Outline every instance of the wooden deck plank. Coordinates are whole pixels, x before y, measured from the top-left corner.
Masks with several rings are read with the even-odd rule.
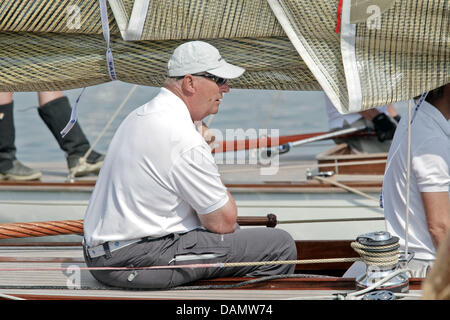
[[[326,290],[320,291],[298,290],[293,290],[289,291],[285,290],[210,290],[187,290],[179,291],[173,290],[151,291],[122,291],[100,290],[95,291],[91,290],[27,290],[9,289],[0,291],[1,293],[29,299],[56,299],[60,300],[69,299],[86,300],[109,299],[118,299],[122,300],[127,299],[172,300],[182,300],[186,299],[193,300],[287,300],[307,299],[312,300],[319,299],[333,299],[333,294],[342,293],[339,291],[330,291]]]

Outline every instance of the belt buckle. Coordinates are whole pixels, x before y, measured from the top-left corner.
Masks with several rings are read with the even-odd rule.
[[[104,250],[105,256],[106,254],[106,259],[110,259],[112,256],[109,244],[109,242],[106,242],[102,244]]]
[[[88,246],[87,251],[87,252],[90,258],[95,258],[101,256],[105,254],[102,245],[98,245],[100,246],[97,246],[90,248]]]
[[[86,247],[86,250],[90,258],[96,258],[102,256],[106,254],[105,247],[104,245],[107,243],[103,243],[105,244],[101,244],[94,247]]]
[[[100,245],[91,248],[87,248],[89,256],[92,258],[99,257],[105,255],[106,255],[107,260],[108,259],[112,257],[111,253],[117,250],[127,246],[134,243],[140,242],[152,237],[147,237],[143,238],[134,240],[116,241],[108,241]]]

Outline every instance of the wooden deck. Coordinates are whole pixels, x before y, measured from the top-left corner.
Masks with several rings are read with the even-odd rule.
[[[295,274],[285,278],[266,280],[259,278],[226,278],[200,281],[189,284],[184,287],[170,290],[128,290],[113,288],[105,286],[94,279],[88,270],[83,270],[86,266],[83,259],[82,250],[79,244],[66,244],[62,245],[58,244],[6,245],[0,246],[0,295],[9,295],[25,299],[73,299],[77,300],[116,299],[149,299],[230,300],[254,300],[303,299],[314,300],[318,299],[335,300],[337,294],[346,294],[355,290],[355,279],[330,276],[317,275],[313,272],[326,268],[316,268],[312,265],[298,265]],[[416,296],[405,297],[409,299],[420,299],[420,279],[410,279],[410,293]],[[314,246],[298,243],[298,248],[303,249],[302,253],[305,259],[319,255]],[[342,252],[335,253],[334,257],[347,254],[340,249],[331,246],[326,250],[321,250],[321,256],[325,252],[324,258],[337,250]],[[334,269],[344,269],[345,264],[335,264]],[[246,281],[255,282],[245,285],[241,285]],[[326,264],[329,272],[331,264]],[[313,274],[304,273],[312,270]],[[7,296],[2,297],[8,300]]]
[[[325,291],[306,291],[301,288],[287,290],[286,285],[291,286],[292,281],[285,281],[288,279],[281,279],[272,283],[271,287],[278,283],[279,289],[258,288],[243,290],[236,289],[196,290],[138,290],[140,291],[111,289],[97,282],[88,271],[77,269],[85,266],[80,246],[66,247],[32,247],[4,247],[0,249],[0,269],[10,268],[10,271],[0,271],[0,293],[28,299],[159,299],[246,299],[267,300],[304,298],[312,295],[321,296],[325,295]],[[235,284],[237,280],[232,278],[219,280],[208,284],[221,285]],[[39,270],[39,268],[61,268],[61,270]],[[206,285],[206,282],[200,282],[196,285]],[[326,294],[332,298],[328,289]],[[20,271],[14,271],[15,268],[20,268]],[[349,285],[353,285],[353,281],[349,281]],[[29,271],[23,271],[24,267]],[[240,281],[249,279],[240,279]],[[68,268],[65,272],[64,268]]]

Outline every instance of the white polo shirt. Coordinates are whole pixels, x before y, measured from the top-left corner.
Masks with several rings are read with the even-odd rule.
[[[411,142],[411,163],[408,250],[416,252],[414,258],[428,260],[435,259],[436,251],[427,227],[426,217],[420,192],[449,192],[450,180],[450,124],[435,107],[424,101],[416,113],[412,109]],[[383,184],[384,211],[387,231],[400,238],[400,243],[403,250],[405,245],[406,205],[407,128],[408,122],[406,118],[402,118],[396,130],[388,157]]]
[[[109,241],[130,240],[148,236],[159,237],[172,233],[182,233],[201,227],[197,214],[206,214],[220,208],[229,201],[226,189],[222,182],[210,148],[194,126],[187,108],[183,101],[169,90],[162,88],[157,96],[149,102],[130,113],[117,130],[112,140],[89,203],[84,220],[84,235],[86,244],[91,247]]]

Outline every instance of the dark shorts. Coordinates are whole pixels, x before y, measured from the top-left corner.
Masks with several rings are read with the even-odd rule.
[[[234,233],[221,235],[204,230],[196,230],[181,234],[171,234],[161,238],[144,240],[130,245],[112,252],[110,258],[103,256],[92,259],[84,253],[86,262],[89,267],[144,267],[148,266],[192,264],[205,264],[233,262],[244,262],[286,260],[297,260],[297,253],[295,243],[291,236],[283,230],[268,228],[248,228],[246,229],[237,229]],[[220,277],[243,276],[254,277],[294,273],[295,264],[273,264],[264,266],[184,268],[170,269],[148,270],[129,270],[97,271],[91,270],[92,275],[99,281],[107,285],[126,288],[141,288],[162,289],[182,285],[196,280]]]

